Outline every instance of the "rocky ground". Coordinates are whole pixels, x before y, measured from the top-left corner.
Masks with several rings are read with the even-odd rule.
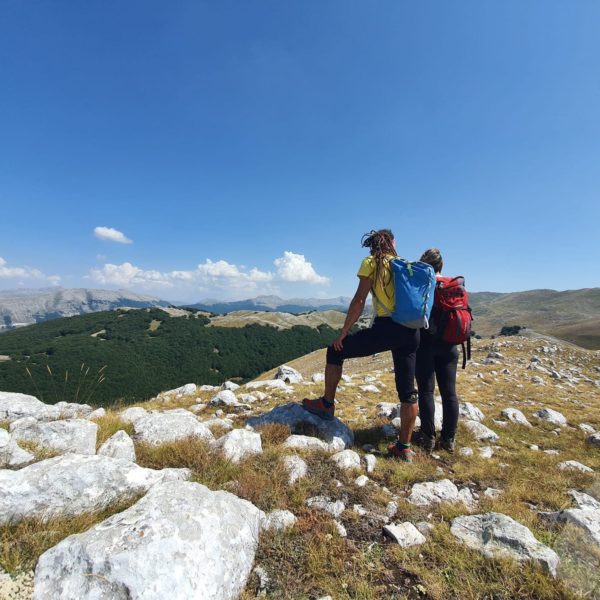
[[[385,449],[398,423],[392,366],[389,353],[348,362],[333,423],[309,416],[297,404],[303,397],[320,395],[324,352],[313,353],[241,387],[229,382],[218,388],[189,384],[134,407],[115,407],[107,411],[83,405],[45,405],[30,396],[0,393],[0,598],[292,598],[600,598],[600,433],[600,355],[567,345],[517,337],[477,342],[472,363],[459,376],[461,420],[455,453],[418,454],[412,466],[386,457]]]

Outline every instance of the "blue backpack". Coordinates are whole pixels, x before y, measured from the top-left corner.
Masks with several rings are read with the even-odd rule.
[[[434,270],[429,264],[419,261],[411,262],[397,257],[388,262],[394,279],[395,293],[395,306],[393,311],[389,312],[378,299],[373,291],[373,296],[395,322],[410,328],[416,329],[429,327],[429,319],[433,304],[436,279]]]

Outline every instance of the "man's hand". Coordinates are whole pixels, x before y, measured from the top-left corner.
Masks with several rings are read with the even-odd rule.
[[[343,348],[343,340],[347,337],[348,333],[347,331],[343,330],[342,330],[341,334],[334,340],[332,344],[335,350],[340,352]]]

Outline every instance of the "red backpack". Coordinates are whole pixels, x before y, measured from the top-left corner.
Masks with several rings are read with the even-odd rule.
[[[471,310],[468,304],[468,296],[465,286],[464,277],[447,277],[437,276],[432,315],[432,319],[435,323],[434,333],[438,339],[451,344],[461,344],[463,351],[463,369],[465,368],[467,359],[471,359],[471,349],[470,345],[472,317]],[[467,346],[465,351],[465,341]]]

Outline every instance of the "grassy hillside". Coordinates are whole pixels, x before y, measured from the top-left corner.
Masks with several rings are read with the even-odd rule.
[[[0,362],[0,390],[34,394],[50,404],[63,400],[107,404],[118,401],[131,402],[149,398],[159,391],[191,382],[218,384],[227,379],[247,380],[276,365],[327,345],[334,339],[337,332],[326,324],[318,327],[294,326],[281,331],[271,326],[253,324],[236,328],[212,326],[205,315],[191,312],[175,317],[159,309],[109,311],[50,321],[3,334],[0,338],[0,354],[6,358]],[[105,379],[97,386],[94,377]]]
[[[540,290],[503,294],[485,292],[479,293],[471,293],[469,297],[475,319],[473,327],[477,333],[485,335],[497,334],[503,325],[519,325],[578,344],[589,349],[600,349],[600,288],[562,291]]]

